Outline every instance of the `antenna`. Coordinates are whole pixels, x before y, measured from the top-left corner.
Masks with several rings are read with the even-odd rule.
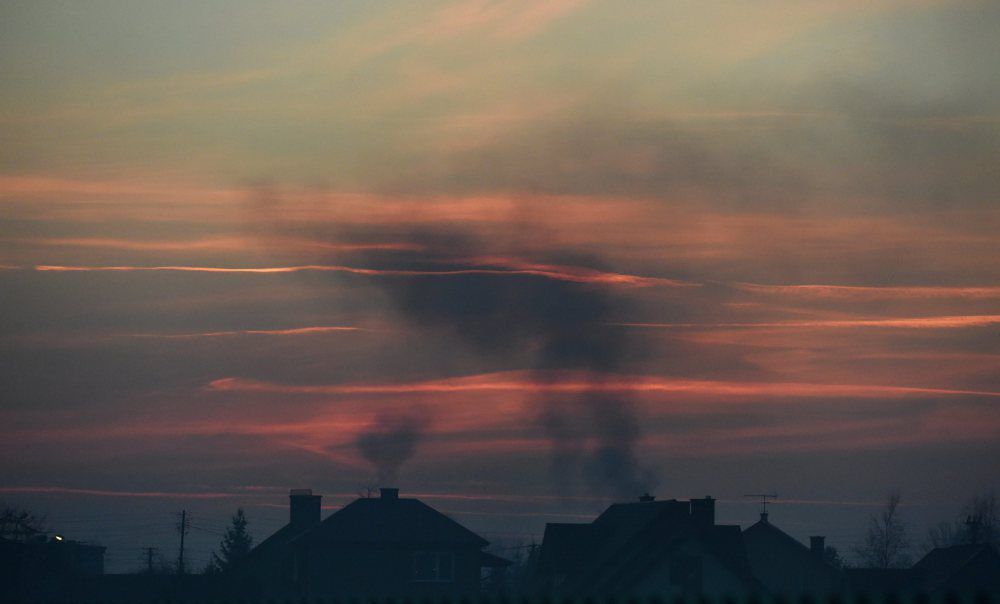
[[[777,493],[761,493],[757,494],[745,494],[744,497],[748,497],[759,498],[761,505],[761,520],[767,520],[767,508],[768,500],[774,500],[778,497]]]

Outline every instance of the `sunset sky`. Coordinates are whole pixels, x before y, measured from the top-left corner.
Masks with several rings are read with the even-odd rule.
[[[965,498],[1000,484],[1000,3],[956,0],[807,0],[616,2],[577,0],[417,2],[7,1],[0,8],[0,500],[45,513],[52,530],[109,545],[108,570],[130,570],[144,545],[174,552],[173,514],[186,507],[196,519],[193,558],[203,564],[234,508],[244,505],[258,541],[284,523],[288,488],[312,487],[332,510],[371,484],[391,482],[496,541],[531,541],[548,521],[589,520],[609,502],[651,491],[662,498],[716,495],[720,521],[747,524],[757,519],[749,493],[778,492],[773,522],[798,538],[821,533],[846,554],[889,489],[899,487],[915,545],[931,523],[954,520]]]

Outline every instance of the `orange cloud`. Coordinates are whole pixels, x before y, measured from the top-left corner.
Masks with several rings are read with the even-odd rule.
[[[146,333],[124,334],[124,337],[139,338],[185,339],[238,336],[247,335],[284,336],[308,335],[343,332],[361,331],[366,329],[352,326],[312,326],[306,327],[283,329],[257,329],[222,331],[167,334],[168,333]]]
[[[1000,323],[1000,315],[959,315],[951,316],[899,318],[827,320],[794,320],[775,322],[709,323],[614,323],[626,327],[665,329],[684,328],[848,328],[864,327],[920,329],[935,329],[973,327],[992,325]]]
[[[147,198],[183,199],[205,201],[213,200],[236,201],[242,194],[241,190],[181,185],[168,183],[131,180],[87,180],[46,176],[0,176],[0,198],[23,198],[40,197],[46,199],[56,196],[84,196],[93,197],[116,196],[133,196]]]
[[[241,391],[333,395],[356,394],[415,394],[496,391],[539,393],[620,392],[687,394],[718,397],[828,397],[895,398],[912,396],[949,395],[1000,397],[1000,392],[919,387],[852,384],[826,384],[787,382],[748,382],[693,380],[648,376],[628,376],[575,372],[531,372],[515,371],[482,374],[464,377],[397,384],[289,385],[239,378],[223,378],[211,381],[205,388],[214,391]]]
[[[432,270],[371,269],[336,265],[307,265],[276,267],[235,268],[227,267],[173,266],[82,266],[37,265],[33,269],[42,272],[102,272],[157,271],[266,274],[316,271],[323,272],[337,272],[370,276],[449,276],[472,275],[529,275],[570,282],[645,287],[653,286],[688,287],[694,284],[667,279],[597,271],[576,267],[570,268],[551,265],[535,265],[497,269],[478,268],[474,269]]]
[[[993,286],[959,287],[908,287],[902,286],[884,287],[807,284],[797,285],[769,285],[749,283],[736,283],[732,285],[741,290],[753,293],[775,294],[816,298],[874,300],[901,298],[980,298],[985,299],[1000,298],[1000,287]]]

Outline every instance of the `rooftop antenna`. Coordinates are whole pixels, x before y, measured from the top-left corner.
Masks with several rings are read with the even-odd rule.
[[[767,522],[768,520],[767,508],[768,500],[774,500],[778,497],[777,493],[771,493],[769,494],[763,493],[757,494],[745,494],[744,497],[751,497],[760,499],[761,509],[760,516],[762,521]]]

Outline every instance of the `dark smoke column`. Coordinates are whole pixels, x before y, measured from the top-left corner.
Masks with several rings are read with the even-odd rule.
[[[613,326],[622,302],[612,295],[607,284],[582,283],[536,275],[457,274],[436,276],[400,277],[379,282],[411,324],[423,325],[430,338],[447,331],[487,358],[502,359],[505,364],[521,359],[540,385],[567,373],[590,387],[574,395],[553,393],[541,395],[539,422],[550,442],[553,476],[563,491],[584,483],[593,493],[611,496],[632,496],[652,488],[650,474],[639,467],[636,447],[640,437],[634,399],[625,393],[604,388],[607,377],[620,370],[623,355],[637,353],[624,330]],[[444,256],[432,259],[434,269],[456,271],[474,269],[479,266],[462,259],[489,256],[488,242],[476,245],[454,233],[409,233],[413,241],[428,249],[447,250]],[[593,260],[576,257],[574,264],[598,268]],[[410,263],[395,268],[417,269],[429,266]]]

